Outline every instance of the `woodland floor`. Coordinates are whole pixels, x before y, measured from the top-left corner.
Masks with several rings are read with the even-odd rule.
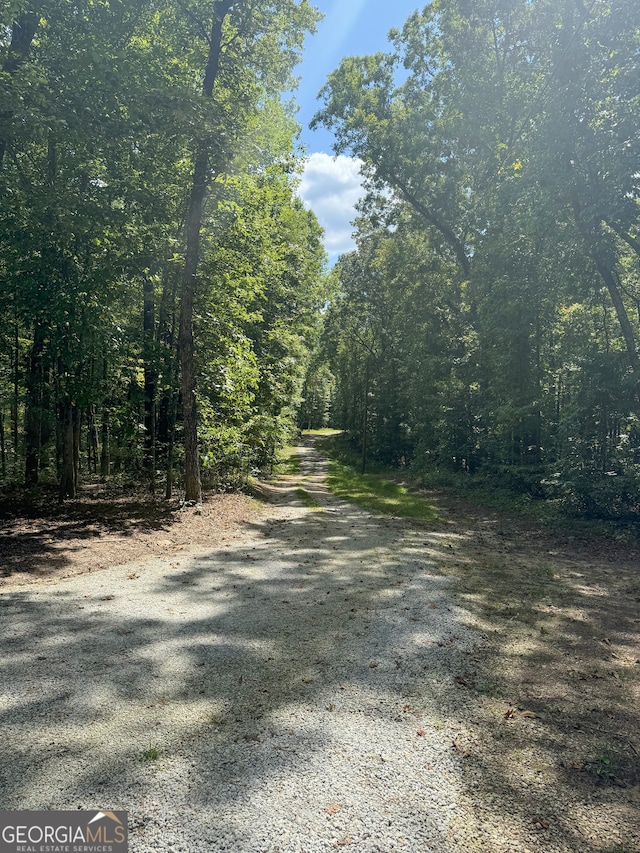
[[[240,531],[243,522],[255,516],[260,506],[244,494],[209,494],[202,507],[181,507],[178,501],[157,501],[138,493],[115,495],[100,486],[85,487],[79,499],[59,504],[54,493],[44,493],[35,501],[12,495],[0,495],[0,591],[6,585],[47,583],[151,557],[217,546],[229,536]]]
[[[453,579],[452,595],[475,639],[472,651],[456,658],[442,673],[453,685],[446,716],[457,719],[450,746],[460,759],[464,804],[460,815],[477,842],[445,848],[454,850],[521,851],[582,851],[592,853],[640,853],[640,549],[600,539],[584,540],[572,535],[532,528],[511,517],[482,510],[441,493],[429,494],[441,520],[424,526],[398,522],[387,529],[412,536],[416,553],[436,571]],[[37,506],[4,500],[0,507],[0,594],[28,593],[30,588],[54,587],[64,579],[173,554],[184,557],[225,547],[225,543],[242,543],[245,532],[269,512],[269,494],[278,502],[277,490],[265,485],[265,503],[239,494],[209,496],[201,508],[184,508],[135,496],[114,498],[95,489],[60,507],[43,501]],[[294,487],[307,489],[309,477],[289,478]]]

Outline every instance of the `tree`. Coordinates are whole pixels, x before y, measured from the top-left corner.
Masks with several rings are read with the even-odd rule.
[[[215,138],[208,132],[199,142],[195,151],[191,191],[186,213],[186,242],[185,265],[181,291],[180,342],[185,444],[185,500],[198,502],[202,499],[199,466],[193,332],[193,307],[197,271],[200,258],[200,236],[204,204],[211,166],[210,159],[215,143],[217,156],[215,168],[218,172],[224,169],[233,152],[228,138],[225,146],[223,139],[229,136],[229,128],[222,123]],[[213,100],[223,58],[227,60],[233,57],[236,61],[235,74],[247,85],[246,76],[240,73],[240,62],[255,61],[255,57],[247,55],[249,44],[257,39],[272,43],[274,38],[282,41],[291,48],[300,43],[305,28],[312,27],[315,19],[306,2],[297,7],[291,0],[282,0],[278,3],[235,3],[231,0],[219,0],[213,5],[207,61],[205,66],[202,93],[204,100]],[[270,86],[269,71],[282,81],[282,63],[276,61],[275,65],[263,65],[260,70]],[[223,50],[223,38],[227,17],[232,9],[238,13],[233,20],[229,19],[228,36],[234,30],[232,41]],[[253,90],[254,102],[258,102],[261,93],[256,77],[248,83]],[[240,102],[237,80],[232,82],[236,88],[235,96],[236,108]],[[289,54],[289,64],[295,59],[295,54]],[[228,92],[221,95],[221,100],[230,97]],[[260,56],[260,45],[255,52]]]
[[[135,475],[142,465],[153,486],[158,462],[167,455],[168,492],[171,488],[175,423],[184,418],[189,461],[188,494],[197,486],[197,446],[192,321],[201,283],[201,234],[217,226],[215,193],[206,204],[206,191],[231,169],[262,170],[285,149],[290,160],[294,127],[288,118],[277,127],[280,150],[253,144],[275,129],[273,105],[278,91],[286,86],[306,29],[312,27],[317,15],[306,2],[224,2],[183,5],[168,0],[161,5],[135,2],[69,5],[54,1],[38,5],[35,30],[19,11],[7,19],[0,51],[7,86],[0,106],[1,190],[13,201],[0,212],[2,309],[13,321],[2,327],[3,357],[12,388],[11,418],[17,456],[20,419],[24,427],[25,479],[33,485],[49,464],[52,443],[63,496],[74,496],[84,444],[92,471],[100,454],[102,475],[127,466]],[[193,391],[182,394],[182,409],[176,385],[176,347],[180,336],[183,379]],[[183,315],[178,335],[177,312]]]
[[[602,475],[605,459],[631,464],[632,454],[618,449],[620,433],[636,441],[628,390],[638,386],[639,292],[637,85],[640,9],[626,0],[614,6],[578,2],[479,2],[435,0],[392,33],[389,53],[344,59],[323,90],[324,105],[315,120],[336,132],[336,152],[352,153],[362,159],[369,188],[378,201],[367,222],[361,222],[357,266],[364,270],[372,232],[382,234],[391,251],[375,248],[375,265],[386,303],[409,304],[401,263],[416,277],[415,258],[436,257],[446,284],[423,292],[426,303],[409,317],[437,317],[441,327],[429,332],[437,346],[431,350],[411,321],[397,331],[393,346],[397,361],[382,359],[384,365],[401,364],[389,388],[412,388],[404,399],[387,392],[378,400],[367,394],[372,451],[381,455],[390,438],[373,425],[394,423],[379,404],[387,397],[412,453],[468,471],[487,465],[542,492],[543,468],[566,458],[565,415],[582,434],[582,465],[595,458]],[[575,359],[558,339],[568,333],[562,319],[576,306],[584,311],[596,336],[574,341]],[[339,400],[352,383],[344,368],[337,370]],[[418,387],[436,375],[427,405],[421,405]],[[404,358],[412,358],[419,380],[404,379]],[[386,318],[381,341],[393,339],[394,320]],[[586,392],[609,382],[617,386],[611,395]],[[365,304],[362,317],[376,316],[373,304]],[[339,346],[347,348],[348,331],[341,329]],[[421,233],[426,255],[414,249]],[[621,369],[620,350],[627,352],[627,367]],[[575,409],[577,396],[588,402]],[[587,418],[588,405],[599,414]],[[455,339],[446,343],[445,328]]]

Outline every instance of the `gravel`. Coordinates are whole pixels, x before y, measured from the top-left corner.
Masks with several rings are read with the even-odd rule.
[[[131,853],[263,853],[311,853],[344,847],[365,851],[420,853],[472,850],[476,839],[464,789],[465,753],[456,741],[466,700],[457,678],[477,641],[449,590],[449,582],[421,557],[428,534],[411,531],[394,519],[377,519],[328,495],[322,485],[322,462],[308,448],[301,478],[273,488],[274,500],[259,521],[217,551],[143,561],[36,587],[8,587],[1,596],[0,802],[4,809],[115,809],[129,812]],[[323,508],[306,507],[294,490],[301,485]]]

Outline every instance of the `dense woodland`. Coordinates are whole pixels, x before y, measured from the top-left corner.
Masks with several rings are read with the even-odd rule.
[[[634,0],[433,0],[390,36],[388,53],[345,59],[326,82],[316,122],[335,131],[336,151],[361,158],[368,191],[356,223],[356,248],[327,275],[320,227],[295,194],[301,165],[292,110],[281,103],[305,36],[318,20],[312,6],[292,0],[77,0],[15,0],[3,6],[0,36],[0,451],[4,482],[58,482],[61,497],[74,497],[81,479],[133,478],[170,495],[176,479],[188,500],[200,500],[201,486],[226,487],[269,462],[296,425],[343,427],[366,457],[404,467],[482,477],[536,498],[552,498],[581,513],[637,518],[640,508],[640,5]]]
[[[327,295],[320,227],[294,193],[302,157],[295,151],[296,125],[282,101],[306,34],[316,26],[317,14],[306,2],[271,1],[127,0],[20,0],[4,5],[1,32],[0,171],[0,431],[2,478],[26,483],[59,482],[61,497],[75,497],[79,479],[120,477],[146,482],[170,495],[176,476],[188,500],[200,500],[202,471],[207,486],[224,486],[269,461],[294,424],[305,372]]]
[[[357,249],[340,263],[341,294],[330,308],[325,342],[337,384],[334,417],[378,460],[423,471],[460,472],[537,498],[546,497],[584,514],[638,518],[640,502],[640,5],[636,0],[434,0],[391,35],[389,53],[344,59],[323,90],[323,107],[314,120],[335,131],[336,149],[362,158],[369,191],[358,222]]]

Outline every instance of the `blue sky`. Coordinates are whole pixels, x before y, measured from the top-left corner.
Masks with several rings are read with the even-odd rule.
[[[326,234],[325,244],[332,263],[342,253],[352,248],[350,221],[355,217],[354,206],[360,194],[360,184],[357,161],[341,156],[335,161],[332,150],[332,135],[324,130],[311,131],[307,125],[321,104],[316,98],[329,73],[336,68],[344,56],[369,54],[388,49],[387,32],[394,27],[400,28],[409,15],[426,4],[417,0],[311,0],[325,17],[318,25],[316,34],[307,38],[303,60],[294,71],[300,78],[300,85],[294,96],[300,107],[297,117],[302,126],[301,139],[307,150],[309,157],[299,192],[306,206],[314,210]]]

